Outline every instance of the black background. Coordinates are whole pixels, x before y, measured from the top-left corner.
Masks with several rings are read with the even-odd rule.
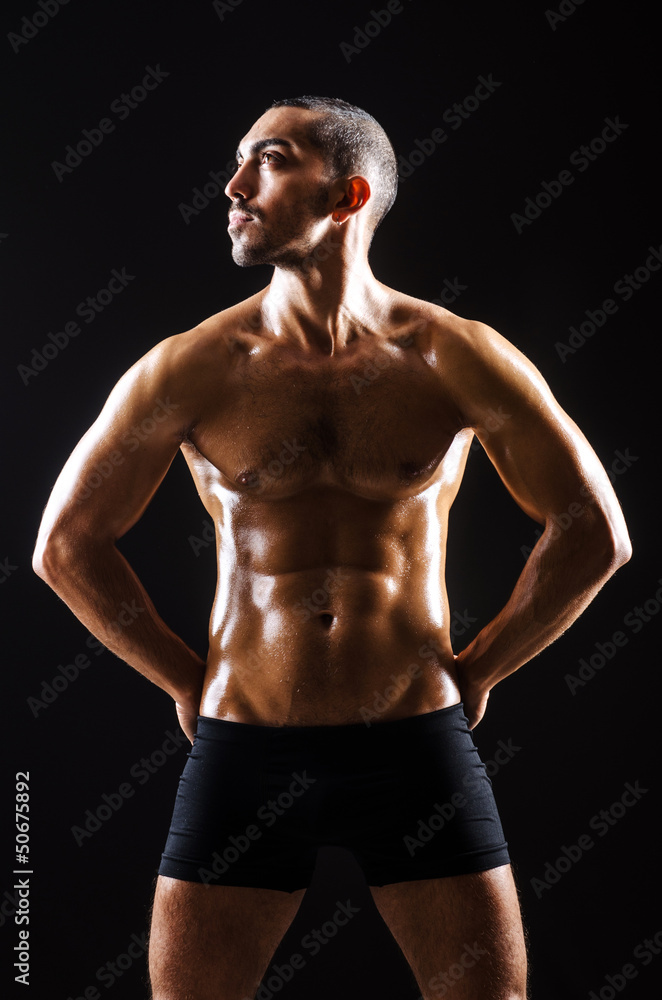
[[[660,248],[657,57],[650,15],[637,4],[553,3],[566,17],[551,19],[544,3],[408,3],[362,48],[342,49],[372,18],[370,4],[245,0],[224,11],[206,0],[178,4],[70,1],[36,31],[21,21],[43,9],[28,1],[3,5],[2,33],[33,33],[16,51],[4,41],[5,196],[0,225],[5,297],[2,589],[7,736],[2,758],[2,828],[12,832],[14,774],[31,772],[31,987],[13,984],[13,842],[2,845],[0,924],[2,989],[51,1000],[99,995],[130,1000],[147,997],[143,957],[115,976],[107,968],[146,932],[151,891],[186,750],[156,756],[155,773],[141,783],[131,769],[179,731],[170,699],[107,652],[95,656],[86,631],[30,569],[31,553],[44,503],[62,465],[121,374],[156,342],[251,294],[269,280],[268,269],[237,269],[230,259],[223,192],[185,223],[181,208],[231,160],[238,141],[273,99],[308,93],[342,97],[374,113],[405,160],[441,126],[449,135],[401,185],[397,203],[376,237],[370,261],[377,278],[415,296],[436,300],[449,281],[465,285],[452,310],[492,324],[531,358],[610,470],[629,525],[635,554],[564,637],[492,693],[488,714],[474,734],[483,758],[492,760],[501,740],[519,748],[493,780],[513,858],[529,938],[533,998],[652,997],[662,975],[662,956],[635,949],[662,929],[657,856],[660,791],[656,736],[662,567],[658,547],[659,322],[653,318],[662,277],[652,269],[627,301],[613,287]],[[338,898],[361,910],[286,986],[271,991],[280,998],[417,998],[420,992],[371,902],[360,872],[346,858],[329,851],[275,961],[286,963],[307,932],[332,918]],[[448,577],[458,650],[504,603],[535,539],[536,526],[515,507],[481,450],[474,450],[452,517]],[[166,621],[203,655],[215,577],[212,547],[203,544],[206,516],[179,457],[148,511],[122,545]],[[25,376],[46,343],[122,267],[134,277],[117,297],[37,372]],[[126,781],[135,793],[79,847],[71,831]],[[52,165],[106,116],[115,130],[59,180]],[[512,217],[566,168],[575,179],[518,234]],[[563,361],[557,347],[609,297],[619,309]],[[442,116],[490,74],[499,87],[455,130]],[[109,106],[141,82],[148,65],[168,75],[123,121]],[[601,135],[607,117],[628,126],[583,171],[569,161],[573,151]],[[590,819],[620,799],[628,781],[648,791],[600,837]],[[571,692],[566,677],[597,652],[597,643],[613,653],[591,679]],[[80,653],[91,663],[47,704],[34,704]],[[549,867],[585,834],[594,844],[552,884]],[[617,630],[628,640],[619,648],[606,645]],[[635,978],[613,980],[629,962]]]

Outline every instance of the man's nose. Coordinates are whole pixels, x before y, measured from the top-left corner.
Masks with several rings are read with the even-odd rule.
[[[247,162],[238,167],[236,173],[232,176],[225,189],[225,195],[233,201],[239,198],[244,200],[248,200],[253,192],[253,185],[251,181]]]

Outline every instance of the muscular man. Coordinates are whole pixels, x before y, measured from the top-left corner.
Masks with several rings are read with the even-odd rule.
[[[304,98],[272,105],[239,143],[237,171],[227,186],[234,262],[273,264],[272,282],[257,294],[158,344],[118,381],[100,415],[70,456],[46,506],[35,555],[35,570],[108,647],[173,697],[181,725],[193,745],[183,774],[157,882],[149,946],[153,1000],[242,1000],[252,996],[306,891],[320,844],[338,844],[355,852],[380,912],[414,971],[424,1000],[438,996],[442,972],[461,960],[468,941],[479,949],[454,987],[455,1000],[519,1000],[526,996],[526,960],[520,915],[504,837],[488,780],[469,731],[483,718],[490,690],[565,631],[630,553],[629,535],[607,476],[591,447],[530,362],[490,327],[386,287],[370,272],[368,251],[375,228],[392,205],[397,187],[396,159],[385,133],[370,115],[337,99]],[[503,610],[457,655],[452,651],[444,570],[448,512],[457,493],[475,433],[517,505],[545,528]],[[115,543],[138,521],[180,448],[217,533],[218,580],[205,663],[168,628]],[[442,817],[430,842],[413,848],[418,823],[436,811]],[[124,624],[123,601],[145,610]],[[102,461],[114,469],[101,483],[96,470]],[[559,515],[570,512],[570,527],[561,531]]]

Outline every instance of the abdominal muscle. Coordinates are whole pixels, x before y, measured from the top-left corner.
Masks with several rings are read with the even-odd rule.
[[[211,639],[200,715],[231,721],[265,725],[327,725],[377,722],[430,712],[459,702],[446,605],[435,618],[420,612],[426,605],[410,576],[397,579],[386,573],[339,565],[271,575],[236,569],[226,588],[219,588],[212,620]]]

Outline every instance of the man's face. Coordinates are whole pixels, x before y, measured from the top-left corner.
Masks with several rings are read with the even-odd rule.
[[[304,122],[314,113],[298,108],[281,107],[267,111],[255,124],[241,142],[237,153],[238,169],[224,191],[231,200],[229,232],[233,245],[232,253],[235,263],[241,266],[266,263],[297,270],[311,255],[322,240],[328,228],[328,219],[333,207],[330,200],[330,183],[325,176],[325,165],[320,153],[307,142]]]

